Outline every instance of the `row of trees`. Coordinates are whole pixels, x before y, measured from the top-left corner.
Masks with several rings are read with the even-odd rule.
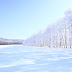
[[[41,31],[37,34],[36,34],[24,41],[24,45],[35,46],[45,46],[49,47],[53,48],[51,47],[56,48],[56,47],[59,48],[72,48],[72,11],[70,10],[69,10],[65,12],[65,17],[56,22],[57,23],[52,24],[49,26],[47,28],[44,32]]]

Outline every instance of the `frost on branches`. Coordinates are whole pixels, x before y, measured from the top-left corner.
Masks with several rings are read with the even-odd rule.
[[[41,32],[38,33],[32,36],[26,40],[24,41],[24,45],[35,46],[43,47],[44,46],[52,48],[72,48],[72,10],[70,9],[65,12],[65,17],[59,20],[55,23],[52,24],[47,27],[45,31]]]

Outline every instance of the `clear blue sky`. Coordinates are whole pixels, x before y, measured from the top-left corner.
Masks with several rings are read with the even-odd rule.
[[[14,38],[19,39],[25,39],[29,37],[33,34],[41,29],[45,28],[50,24],[54,22],[64,15],[64,13],[67,9],[72,7],[72,0],[0,0],[0,37],[9,38],[16,39]]]

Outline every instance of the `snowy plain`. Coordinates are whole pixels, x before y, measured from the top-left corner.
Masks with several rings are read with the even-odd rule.
[[[55,48],[39,47],[23,46],[14,46],[10,45],[12,46],[8,45],[10,46],[0,46],[0,72],[72,72],[72,49],[64,48]]]

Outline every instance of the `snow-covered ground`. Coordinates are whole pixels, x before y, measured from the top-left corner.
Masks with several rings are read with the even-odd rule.
[[[10,46],[13,46],[11,45],[0,45],[0,48],[6,48]]]
[[[28,46],[30,47],[24,46],[11,46],[1,47],[0,45],[0,72],[72,72],[72,49],[62,48],[55,48],[39,47],[32,47]]]

